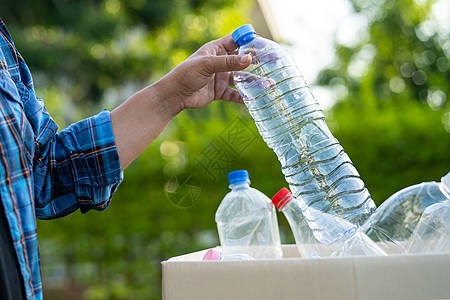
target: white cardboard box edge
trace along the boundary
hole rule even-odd
[[[357,300],[378,299],[450,299],[450,254],[394,255],[383,257],[361,257],[306,259],[299,258],[295,245],[283,245],[284,259],[275,260],[233,261],[215,261],[201,262],[205,250],[175,257],[162,263],[163,300],[213,299],[313,299],[353,299]]]

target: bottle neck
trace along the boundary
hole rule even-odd
[[[291,195],[289,196],[287,196],[281,200],[277,206],[279,211],[283,211],[286,208],[290,206],[293,202],[293,196]]]
[[[248,188],[250,187],[250,183],[249,181],[246,181],[242,182],[237,182],[229,185],[229,188],[232,190],[236,190]]]

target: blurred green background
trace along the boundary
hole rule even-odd
[[[153,144],[125,171],[125,179],[115,195],[110,208],[103,212],[75,213],[64,218],[52,221],[38,221],[45,299],[161,299],[161,271],[160,262],[174,256],[218,245],[214,214],[221,200],[228,191],[226,174],[235,169],[249,169],[253,186],[270,196],[286,184],[275,155],[263,142],[244,106],[217,101],[207,107],[182,112]],[[327,123],[353,161],[378,205],[390,195],[401,188],[424,181],[438,180],[450,170],[450,105],[448,100],[450,81],[450,40],[438,30],[429,13],[435,1],[391,0],[350,0],[355,12],[368,20],[368,30],[360,36],[358,45],[350,47],[336,44],[336,63],[321,72],[313,85],[322,85],[338,95],[338,100],[332,108],[326,111]],[[243,23],[255,22],[255,1],[219,0],[126,0],[81,1],[22,0],[18,6],[17,1],[1,0],[0,12],[12,35],[19,50],[33,73],[37,92],[61,128],[106,108],[112,110],[135,91],[157,80],[206,42],[230,33]],[[279,215],[282,243],[294,243],[286,221]]]

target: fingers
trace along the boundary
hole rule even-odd
[[[218,45],[223,47],[226,51],[228,53],[235,51],[237,48],[237,47],[232,38],[231,35],[226,35],[228,36],[225,36],[212,42],[218,44]]]
[[[203,71],[210,75],[220,72],[238,71],[244,69],[250,65],[251,61],[251,57],[248,55],[224,55],[220,56],[205,56],[201,65]]]
[[[242,98],[237,90],[233,89],[234,88],[227,87],[224,92],[221,98],[219,99],[232,102],[239,103],[243,104],[244,103]]]
[[[233,86],[235,85],[234,81],[234,77],[232,72],[231,71],[228,75],[228,83],[229,85],[233,85]]]

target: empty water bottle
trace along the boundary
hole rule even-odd
[[[423,253],[450,252],[450,200],[434,204],[425,209],[406,247],[406,251],[409,253]]]
[[[258,128],[259,132],[267,144],[276,154],[281,164],[283,172],[291,190],[300,203],[300,207],[316,237],[321,243],[332,244],[350,230],[355,229],[369,217],[376,207],[370,195],[353,164],[337,140],[330,132],[325,122],[324,114],[296,66],[284,48],[272,41],[257,36],[252,26],[248,24],[240,27],[233,32],[232,37],[239,48],[238,54],[249,54],[253,57],[251,65],[243,71],[234,72],[234,82]],[[335,229],[340,227],[340,219],[345,219],[350,228]],[[325,218],[322,214],[326,214],[331,218]]]
[[[408,187],[397,192],[391,196],[381,204],[373,215],[359,229],[375,242],[382,246],[385,251],[389,253],[403,253],[407,252],[407,243],[426,208],[437,203],[441,203],[450,199],[450,172],[441,178],[441,182],[425,182]]]
[[[320,244],[314,236],[312,231],[309,227],[307,222],[301,211],[297,201],[287,188],[283,188],[272,197],[272,201],[279,211],[283,212],[289,224],[294,236],[298,250],[302,258],[316,257],[320,256],[318,246]]]
[[[370,239],[359,233],[355,234],[356,229],[352,229],[345,233],[344,237],[338,242],[331,245],[325,245],[319,242],[315,237],[300,209],[298,201],[293,196],[287,188],[283,188],[273,196],[272,201],[279,210],[284,214],[290,226],[295,238],[296,244],[302,258],[315,258],[331,256],[366,255],[384,255],[383,251],[377,248]],[[352,226],[346,220],[326,214],[322,214],[323,222],[325,222],[337,224],[336,230],[340,232]],[[338,218],[335,220],[330,220],[330,218]],[[315,213],[320,215],[320,212]]]
[[[332,253],[329,247],[318,242],[308,224],[306,219],[301,210],[298,202],[287,188],[282,188],[272,197],[272,201],[279,211],[283,212],[289,224],[295,239],[298,250],[302,258],[315,258],[325,256],[327,256]]]
[[[277,220],[275,208],[270,199],[258,190],[250,187],[250,182],[247,170],[238,170],[228,174],[230,191],[224,198],[218,208],[215,218],[217,225],[222,250],[224,255],[237,254],[235,253],[248,254],[256,259],[267,258],[282,258],[282,253]]]

